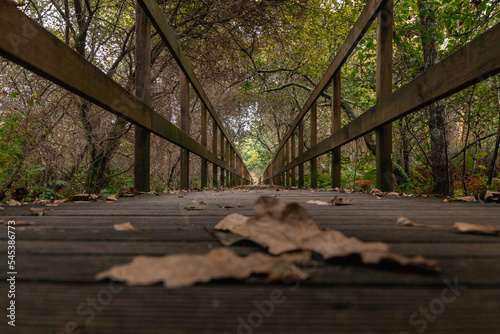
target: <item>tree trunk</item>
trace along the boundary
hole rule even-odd
[[[499,121],[495,145],[491,161],[488,172],[488,176],[487,187],[491,186],[496,168],[496,163],[498,156],[498,155],[500,148],[500,84],[497,79],[497,77],[495,77],[496,90],[497,96],[497,107],[499,115]]]
[[[453,181],[448,151],[445,105],[441,102],[437,102],[428,106],[429,114],[429,124],[431,144],[431,155],[432,171],[435,184],[434,191],[437,194],[449,196],[453,196]],[[418,0],[419,9],[422,14],[420,20],[423,28],[422,32],[422,41],[424,64],[424,71],[438,63],[438,51],[435,36],[433,35],[436,28],[436,21],[433,12],[434,5],[429,4],[427,0]]]

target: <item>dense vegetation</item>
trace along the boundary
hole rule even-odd
[[[320,79],[356,20],[365,2],[356,0],[250,0],[230,1],[166,0],[161,4],[195,70],[255,178],[260,176],[311,90]],[[22,68],[0,58],[0,189],[9,192],[19,188],[27,188],[27,199],[52,199],[77,192],[112,193],[133,184],[133,126]],[[394,155],[398,189],[408,192],[447,194],[447,189],[437,186],[451,184],[456,195],[477,194],[488,188],[500,190],[498,151],[500,142],[500,76],[496,75],[474,86],[394,123]],[[395,0],[394,89],[398,88],[500,21],[498,0],[461,1],[457,0]],[[21,9],[130,91],[134,88],[134,1],[87,0],[43,0],[27,2]],[[342,72],[343,124],[347,123],[375,103],[375,30],[373,26],[356,49]],[[157,111],[177,125],[179,117],[179,69],[157,34],[153,32],[152,65],[152,104]],[[342,186],[369,189],[375,182],[374,135],[369,135],[343,147]],[[179,187],[179,147],[153,137],[151,169],[152,188],[158,191]],[[330,135],[330,92],[326,91],[318,102],[318,140]],[[199,138],[200,101],[191,93],[191,136]],[[319,186],[329,187],[330,156],[319,158]],[[191,186],[199,186],[199,163],[194,163],[191,172]],[[433,173],[443,167],[450,176]],[[305,146],[309,145],[306,117]],[[441,125],[433,123],[437,116],[441,117]]]

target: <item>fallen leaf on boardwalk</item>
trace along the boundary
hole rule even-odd
[[[168,288],[177,288],[189,286],[199,282],[208,282],[215,279],[245,279],[253,273],[258,274],[270,273],[274,268],[287,262],[294,262],[301,263],[307,261],[310,257],[309,253],[287,254],[277,257],[261,253],[254,253],[245,257],[239,256],[231,250],[226,248],[217,248],[204,255],[184,254],[169,255],[162,257],[140,256],[135,257],[131,263],[114,266],[108,270],[97,274],[96,278],[100,280],[108,278],[119,281],[124,281],[131,285],[149,285],[161,282]],[[297,268],[296,275],[307,279],[307,273]]]
[[[187,196],[183,195],[179,195],[181,196],[178,196],[178,198],[185,198]]]
[[[484,197],[484,201],[487,203],[496,202],[496,203],[500,203],[500,192],[497,192],[487,191]]]
[[[466,197],[462,197],[456,198],[448,197],[443,201],[446,202],[475,202],[476,200],[474,196],[464,196]]]
[[[33,204],[46,204],[51,202],[48,200],[41,200],[37,197],[35,200],[34,202],[33,200]]]
[[[405,215],[403,215],[398,217],[396,223],[400,225],[408,226],[425,227],[434,227],[438,228],[442,226],[435,225],[431,225],[419,224],[415,223],[409,219],[409,217]]]
[[[389,252],[389,245],[381,242],[363,242],[353,237],[347,237],[339,231],[319,228],[313,220],[308,211],[296,203],[287,204],[271,197],[260,197],[254,205],[255,218],[246,217],[239,214],[233,214],[226,217],[215,226],[216,230],[229,231],[251,240],[262,246],[267,247],[269,252],[274,255],[297,250],[312,251],[321,255],[326,259],[337,257],[344,257],[354,254],[358,254],[363,262],[369,264],[379,263],[384,260],[398,263],[403,266],[408,265],[424,269],[440,270],[436,261],[428,260],[421,257],[407,258]]]
[[[119,190],[118,195],[120,197],[133,197],[137,195],[141,194],[141,192],[133,187],[128,187],[130,188],[124,189]]]
[[[115,201],[119,200],[116,198],[118,198],[118,194],[114,194],[116,195],[113,195],[106,197],[106,200],[109,201]]]
[[[47,207],[58,207],[59,205],[60,204],[50,203],[45,205]]]
[[[127,223],[118,224],[114,224],[114,229],[117,231],[133,231],[138,230],[129,222],[125,222]]]
[[[377,188],[373,188],[370,192],[371,195],[376,195],[374,196],[382,197],[384,195],[382,191]]]
[[[78,194],[70,196],[69,196],[68,200],[70,201],[77,202],[83,202],[96,201],[99,197],[98,195],[94,194]]]
[[[12,199],[6,202],[7,205],[12,207],[15,206],[20,206],[22,205],[21,202],[20,202],[16,200]]]
[[[205,205],[205,203],[203,201],[198,204],[199,205],[193,206],[188,206],[184,207],[184,209],[189,211],[198,210],[202,210]]]
[[[59,204],[63,203],[67,201],[67,199],[64,199],[60,200],[56,200],[55,199],[54,204]]]
[[[231,246],[239,242],[245,240],[249,240],[245,237],[231,232],[221,231],[213,231],[211,234],[217,238],[224,246]]]
[[[43,216],[44,214],[45,209],[43,208],[30,208],[30,211],[32,215],[37,216]]]
[[[239,204],[238,207],[239,208],[247,208],[244,206]]]
[[[332,200],[328,202],[324,201],[314,200],[310,200],[306,201],[306,204],[325,205],[335,206],[350,205],[352,200],[345,200],[345,202],[342,198],[338,198],[338,196],[335,196]]]
[[[483,234],[492,235],[496,235],[500,234],[500,231],[498,230],[494,227],[485,225],[473,224],[466,223],[460,222],[458,222],[453,225],[453,228],[457,229],[460,232],[464,233]]]
[[[304,271],[292,263],[283,261],[277,265],[269,272],[265,282],[280,282],[286,279],[303,280],[307,279],[309,275]]]

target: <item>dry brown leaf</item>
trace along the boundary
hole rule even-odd
[[[54,203],[50,203],[45,205],[47,207],[57,207],[60,205],[55,203]]]
[[[491,202],[500,203],[500,192],[497,192],[487,191],[484,197],[484,201],[487,203],[493,203]]]
[[[437,228],[442,226],[435,225],[431,225],[419,224],[415,223],[409,219],[409,217],[405,215],[401,215],[403,216],[398,216],[396,223],[399,225],[409,226],[422,227],[433,227]]]
[[[99,280],[108,278],[119,281],[124,281],[131,285],[149,285],[161,282],[168,288],[178,288],[192,285],[199,282],[208,282],[215,279],[226,279],[230,278],[243,279],[249,277],[252,273],[261,274],[270,273],[277,265],[282,265],[283,261],[303,263],[311,257],[309,253],[287,254],[277,257],[261,253],[254,253],[245,257],[240,257],[230,249],[224,248],[217,248],[205,255],[184,254],[169,255],[162,257],[136,256],[131,263],[114,266],[108,270],[99,273],[95,276]],[[307,278],[307,273],[297,268],[299,277]]]
[[[262,246],[267,247],[269,252],[275,255],[297,250],[312,251],[322,255],[325,259],[348,256],[354,254],[358,254],[364,263],[377,263],[383,260],[393,261],[403,265],[410,265],[426,269],[439,270],[438,262],[419,258],[406,258],[389,252],[389,245],[381,242],[363,242],[354,237],[349,238],[337,230],[321,230],[313,220],[308,211],[296,203],[287,204],[271,197],[260,197],[254,205],[256,217],[251,218],[236,214],[229,215],[216,225],[214,229],[229,231],[251,240]]]
[[[106,197],[106,200],[109,201],[117,201],[118,199],[118,194],[114,194],[116,195],[113,195]]]
[[[29,209],[32,215],[37,216],[43,216],[44,214],[45,209],[43,208],[31,208]]]
[[[384,194],[381,190],[377,188],[373,188],[370,192],[371,195],[376,195],[374,196],[382,197]]]
[[[475,202],[476,200],[474,196],[464,196],[466,197],[462,197],[456,198],[448,197],[443,201],[446,202]]]
[[[500,234],[500,231],[498,230],[494,227],[485,225],[473,224],[466,223],[460,222],[458,222],[453,225],[453,228],[457,229],[460,232],[464,233],[483,234],[492,235],[496,235]]]
[[[67,199],[63,199],[61,200],[56,200],[55,199],[54,204],[61,204],[67,201]]]
[[[203,207],[207,204],[202,201],[195,206],[188,206],[184,207],[184,209],[189,211],[198,210],[202,210],[203,208]]]
[[[236,207],[241,208],[246,208],[246,207],[240,204]]]
[[[51,202],[48,200],[41,200],[37,197],[35,200],[34,202],[33,200],[33,204],[46,204]]]
[[[327,202],[328,201],[310,200],[306,201],[306,204],[325,205],[334,206],[351,205],[351,201],[353,200],[345,200],[345,202],[342,198],[338,198],[338,196],[335,196],[331,201]]]
[[[114,230],[119,231],[133,231],[138,230],[129,222],[125,222],[127,223],[118,224],[114,224]]]
[[[94,194],[77,194],[75,195],[69,196],[68,200],[75,202],[83,202],[96,201],[99,197],[98,195]]]
[[[15,206],[20,206],[22,205],[21,202],[18,201],[13,199],[11,199],[6,202],[7,205],[12,207]]]

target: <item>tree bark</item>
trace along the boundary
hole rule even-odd
[[[434,193],[448,196],[453,196],[453,181],[448,151],[445,105],[441,102],[437,102],[428,106],[429,116],[429,124],[431,144],[431,154],[432,172],[435,184],[434,189]],[[422,41],[424,64],[424,71],[438,63],[438,50],[435,36],[433,35],[436,28],[436,23],[435,16],[431,14],[434,10],[434,5],[430,4],[428,0],[418,0],[419,9],[422,14],[420,20],[423,28],[422,35]]]
[[[495,82],[497,97],[497,107],[499,115],[499,122],[497,132],[496,140],[494,149],[490,165],[488,170],[488,174],[487,187],[491,186],[496,168],[496,163],[498,156],[498,155],[500,148],[500,84],[498,81],[496,76],[495,78]]]

